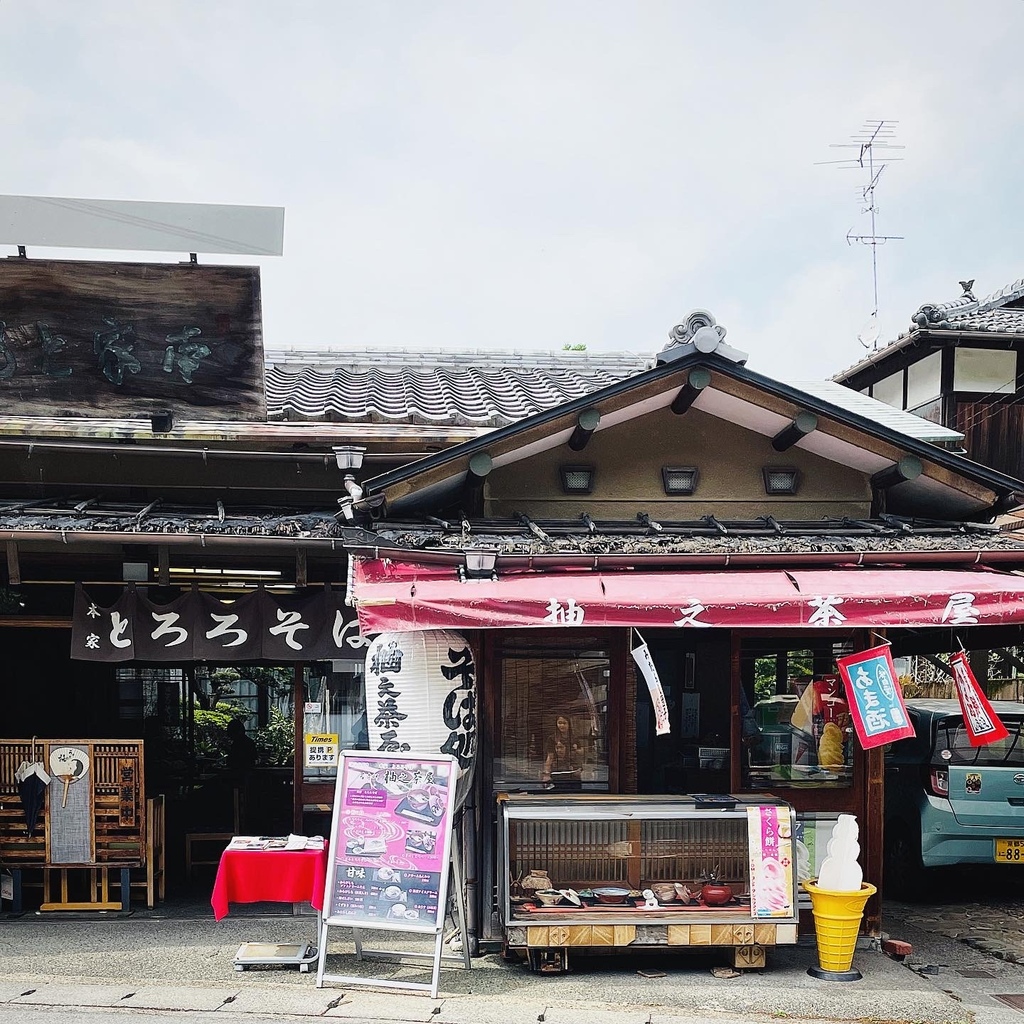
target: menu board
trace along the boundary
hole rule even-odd
[[[452,829],[452,809],[457,766],[455,758],[439,754],[427,758],[362,751],[346,751],[341,754],[330,839],[329,869],[324,903],[326,924],[435,933],[443,927]]]

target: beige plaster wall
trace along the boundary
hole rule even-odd
[[[495,468],[486,480],[486,515],[498,517],[521,511],[535,518],[574,518],[584,511],[600,519],[633,519],[640,510],[668,520],[690,520],[711,513],[721,519],[749,519],[769,513],[780,519],[818,519],[825,515],[863,517],[870,513],[871,491],[867,475],[796,448],[778,454],[769,438],[694,409],[679,417],[667,409],[595,433],[583,452],[573,452],[566,444],[510,466]],[[692,497],[668,497],[663,492],[661,466],[696,466],[701,471],[696,492]],[[801,473],[797,495],[768,497],[764,491],[761,468],[766,465],[795,466]],[[560,465],[590,465],[596,468],[593,494],[568,496],[562,494],[559,471]]]

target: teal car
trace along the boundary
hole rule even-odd
[[[927,869],[960,865],[1024,865],[1024,704],[1010,701],[993,701],[993,709],[1008,730],[1007,738],[984,746],[971,747],[958,700],[910,699],[906,704],[916,735],[892,744],[885,756],[884,893],[887,898],[913,899],[923,894],[928,881]]]

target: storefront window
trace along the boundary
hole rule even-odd
[[[852,785],[854,730],[834,659],[852,649],[845,642],[816,638],[809,640],[747,639],[741,644],[741,713],[742,771],[744,788],[845,788]]]
[[[303,725],[304,747],[308,747],[307,738],[337,737],[333,750],[366,749],[368,745],[363,659],[341,659],[328,662],[316,663],[305,668],[305,701],[303,709]],[[331,742],[318,742],[314,741],[313,745],[319,748],[315,753],[303,750],[304,778],[311,781],[333,778],[337,775],[336,758],[333,764],[316,763],[325,749],[332,746]]]
[[[609,650],[577,640],[575,647],[507,643],[501,654],[501,696],[496,755],[494,762],[494,787],[499,790],[608,790],[607,710],[610,673]]]

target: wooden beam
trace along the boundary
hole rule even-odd
[[[493,462],[490,455],[485,452],[476,452],[470,458],[463,490],[463,504],[468,515],[473,516],[483,515],[484,509],[484,488],[485,480],[493,468]]]
[[[678,415],[685,413],[701,393],[711,382],[711,372],[704,368],[699,367],[690,371],[686,383],[676,396],[671,405],[672,412]]]
[[[295,551],[295,581],[296,587],[305,588],[308,582],[307,569],[307,552],[305,548],[301,547],[297,547]]]
[[[576,426],[568,442],[570,449],[574,451],[580,451],[584,449],[601,421],[601,413],[595,408],[589,408],[582,411],[577,417]]]
[[[19,586],[21,583],[21,577],[19,557],[17,542],[9,539],[6,543],[8,582],[10,586]]]
[[[772,439],[772,447],[778,452],[786,451],[808,434],[817,429],[818,423],[817,416],[810,412],[803,411],[798,412],[791,422]]]
[[[920,476],[923,471],[923,467],[920,459],[912,455],[903,455],[889,467],[874,474],[871,478],[872,487],[881,490],[889,488],[903,482],[913,480]]]
[[[157,551],[158,557],[157,582],[162,586],[168,586],[170,583],[169,570],[169,545],[159,545]]]
[[[467,483],[474,486],[479,486],[491,471],[493,467],[493,463],[490,455],[485,452],[477,452],[470,458],[467,473]]]

